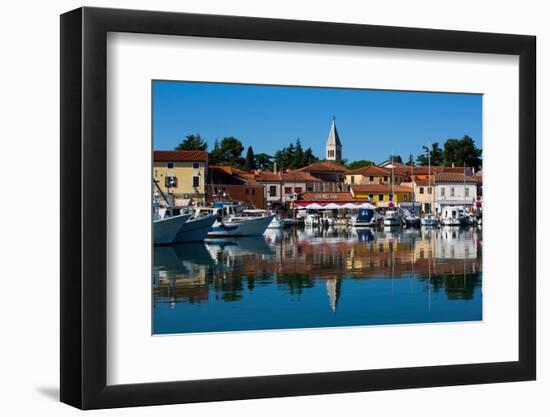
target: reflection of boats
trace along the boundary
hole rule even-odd
[[[272,255],[273,251],[263,237],[239,237],[235,238],[230,238],[208,239],[206,242],[206,246],[210,254],[214,257],[222,252],[232,256],[239,256],[253,254]]]
[[[374,206],[373,208],[362,208],[358,209],[357,214],[351,218],[351,225],[354,227],[370,227],[378,225],[378,222]]]
[[[305,218],[304,222],[306,226],[315,226],[319,225],[319,218],[318,214],[310,213],[308,213],[305,217]]]
[[[285,235],[285,231],[281,228],[268,228],[264,233],[264,237],[268,243],[279,243],[283,240]]]
[[[443,208],[441,216],[441,223],[445,226],[460,226],[462,223],[462,210],[457,207],[451,206],[447,206]]]
[[[182,226],[177,234],[173,240],[174,243],[193,242],[199,242],[204,241],[208,234],[210,229],[216,220],[216,215],[209,215],[193,218],[188,219]]]
[[[190,265],[197,265],[208,266],[213,265],[213,260],[208,251],[204,243],[196,243],[176,244],[169,246],[159,246],[154,248],[154,264],[156,269],[162,271],[168,271],[178,273],[189,273],[188,269]]]
[[[431,213],[429,213],[424,215],[421,220],[421,225],[424,226],[436,226],[438,225],[438,221],[437,217],[433,214]]]
[[[370,228],[357,228],[356,231],[357,237],[359,241],[366,242],[370,242],[374,240],[374,236]]]

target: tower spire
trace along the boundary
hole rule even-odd
[[[326,160],[339,161],[342,159],[342,147],[336,126],[335,119],[337,117],[333,116],[331,125],[327,139],[326,146]]]

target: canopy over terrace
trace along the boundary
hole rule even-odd
[[[298,200],[295,203],[295,207],[300,208],[323,210],[338,209],[355,209],[363,207],[372,207],[368,198],[354,198],[350,192],[333,192],[325,193],[307,192],[300,195]]]

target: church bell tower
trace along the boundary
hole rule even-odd
[[[336,128],[335,117],[333,118],[326,145],[326,160],[333,161],[342,161],[342,147],[338,133]]]

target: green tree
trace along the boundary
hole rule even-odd
[[[216,139],[214,143],[214,146],[212,150],[209,155],[209,164],[212,165],[218,165],[221,161],[221,153],[218,140]]]
[[[358,160],[352,162],[347,165],[347,168],[351,170],[357,169],[368,166],[374,165],[374,162],[369,160]]]
[[[255,159],[253,150],[251,146],[249,146],[247,150],[246,158],[244,166],[245,170],[255,170],[256,168]]]
[[[443,165],[444,160],[443,155],[443,150],[439,146],[438,142],[434,142],[431,146],[431,151],[427,146],[423,146],[423,153],[417,157],[417,164],[421,166],[427,166],[429,162],[434,166],[438,166]],[[428,158],[428,151],[430,155],[430,161]]]
[[[207,148],[207,142],[201,138],[200,134],[190,134],[185,137],[180,143],[180,144],[176,146],[175,150],[190,150],[190,151],[194,150],[205,151]]]
[[[301,145],[299,137],[296,141],[293,160],[292,159],[291,166],[293,168],[300,168],[304,166],[304,152]]]
[[[241,156],[244,148],[241,142],[237,139],[233,137],[224,137],[219,144],[216,142],[213,150],[210,155],[210,158],[212,165],[216,164],[221,165],[231,165],[240,168],[245,165],[245,160]]]
[[[258,153],[260,154],[255,154],[255,164],[258,169],[263,170],[268,170],[266,169],[272,170],[273,168],[273,157],[265,153]]]
[[[462,139],[450,138],[445,141],[443,153],[444,164],[447,166],[464,166],[473,167],[477,170],[480,169],[482,162],[481,156],[482,150],[476,147],[472,138],[466,135]]]
[[[407,165],[412,166],[414,166],[414,158],[412,153],[410,153],[408,160]]]
[[[402,157],[399,155],[389,155],[388,160],[393,160],[393,162],[402,163]]]
[[[304,152],[304,166],[307,166],[313,164],[313,163],[318,161],[318,158],[314,155],[312,150],[311,147],[308,147]]]

